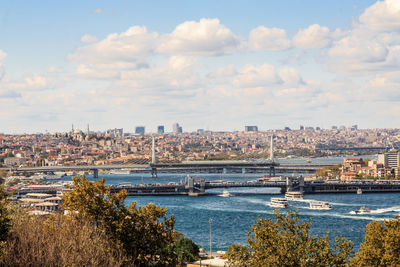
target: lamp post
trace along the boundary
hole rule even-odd
[[[212,223],[213,221],[210,217],[209,221],[210,227],[210,260],[212,257]]]

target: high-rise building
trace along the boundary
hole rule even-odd
[[[161,125],[157,127],[157,133],[161,135],[164,134],[164,127],[165,126]]]
[[[299,129],[302,130],[304,130],[304,126],[302,125],[300,125]]]
[[[182,127],[177,123],[175,123],[172,125],[173,133],[181,133],[183,132]]]
[[[400,165],[400,153],[396,150],[390,150],[390,151],[385,153],[385,158],[386,156],[385,162],[387,162],[387,167],[392,168],[398,168]]]
[[[245,132],[247,132],[258,131],[258,127],[256,126],[245,126]]]
[[[145,133],[145,126],[136,126],[135,129],[135,134],[139,134],[144,135]]]

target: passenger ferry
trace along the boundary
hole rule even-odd
[[[362,189],[360,188],[357,189],[357,194],[362,194]]]
[[[333,207],[327,202],[323,201],[319,201],[313,200],[314,201],[310,201],[310,209],[321,210],[329,210]]]
[[[294,192],[286,192],[285,195],[285,199],[287,200],[294,201],[299,200],[303,200],[303,194],[301,192],[297,191],[292,191]]]
[[[222,194],[221,194],[218,196],[225,197],[230,197],[231,195],[228,190],[223,190]]]
[[[271,207],[280,208],[286,208],[288,205],[288,203],[286,199],[284,198],[271,198],[270,201],[270,205]]]

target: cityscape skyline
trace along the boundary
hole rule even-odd
[[[285,127],[296,129],[301,125],[329,128],[333,125],[359,125],[363,128],[396,128],[400,123],[400,71],[400,1],[344,0],[330,2],[311,0],[297,2],[286,0],[281,1],[219,2],[207,0],[200,3],[174,0],[167,3],[150,1],[142,2],[71,1],[67,3],[46,1],[34,2],[25,0],[4,2],[0,14],[0,113],[2,125],[0,131],[12,134],[43,132],[67,132],[72,122],[84,129],[87,123],[98,129],[124,128],[126,132],[134,132],[136,126],[142,125],[156,133],[158,125],[171,125],[179,121],[185,131],[194,131],[198,128],[215,131],[242,131],[245,125],[256,125],[260,129],[281,129]]]

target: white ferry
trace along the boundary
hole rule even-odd
[[[357,194],[362,194],[362,189],[360,188],[357,189]]]
[[[294,201],[299,200],[303,200],[303,194],[301,192],[297,191],[292,191],[294,192],[286,192],[285,195],[285,199],[287,200]]]
[[[310,209],[321,210],[329,210],[333,207],[327,202],[323,201],[318,201],[314,200],[309,202],[310,206]]]
[[[271,207],[280,208],[286,208],[288,205],[288,203],[286,199],[284,198],[271,198],[270,201],[270,205]]]
[[[224,197],[228,197],[232,196],[229,192],[228,190],[223,190],[222,194],[221,194],[218,196]]]

